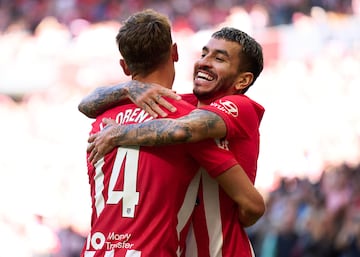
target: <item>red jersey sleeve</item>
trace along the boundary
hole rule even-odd
[[[182,100],[186,101],[187,102],[196,107],[198,104],[198,100],[194,94],[190,93],[186,94],[181,94]]]
[[[252,134],[257,133],[260,122],[264,113],[264,108],[260,105],[246,96],[244,95],[232,95],[230,96],[223,97],[212,103],[210,105],[201,107],[200,109],[211,111],[219,115],[224,121],[226,125],[227,129],[227,137],[250,137]]]
[[[208,172],[210,176],[214,178],[220,175],[227,170],[238,164],[232,152],[228,150],[224,149],[217,145],[215,139],[204,140],[196,143],[190,143],[186,144],[188,151],[195,160]]]
[[[238,163],[232,152],[228,150],[221,147],[219,143],[219,146],[214,139],[209,139],[200,142],[194,143],[186,143],[185,146],[187,149],[187,151],[195,161],[199,163],[209,174],[210,176],[214,177],[218,176]],[[176,118],[185,115],[195,108],[192,104],[195,102],[190,103],[183,98],[182,100],[176,102],[176,104],[178,111],[173,113],[168,112],[168,118]],[[167,98],[170,103],[174,103],[175,100]],[[183,115],[179,115],[180,112]],[[186,112],[183,111],[186,110]]]

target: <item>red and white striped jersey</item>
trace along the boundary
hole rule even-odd
[[[214,140],[207,140],[196,144],[181,144],[169,146],[149,147],[118,147],[104,157],[94,166],[88,163],[88,172],[92,202],[92,210],[91,229],[81,255],[83,257],[173,257],[180,256],[184,242],[180,235],[185,234],[188,222],[194,206],[200,177],[199,168],[204,167],[213,178],[226,170],[237,164],[231,152],[218,147]],[[107,111],[98,117],[92,125],[92,133],[98,132],[102,127],[101,118],[113,118],[120,124],[139,123],[151,119],[149,115],[133,104],[126,104]],[[190,112],[194,107],[183,101],[168,100],[177,107],[177,112],[168,114],[170,119],[182,116]]]
[[[244,229],[239,222],[238,217],[238,210],[236,205],[233,200],[229,198],[215,180],[206,173],[202,172],[201,184],[198,199],[198,203],[194,210],[190,232],[187,239],[186,252],[183,256],[190,257],[232,257],[236,256],[247,257],[254,256],[250,242]],[[258,154],[259,154],[259,126],[265,109],[245,95],[233,95],[224,97],[215,101],[208,106],[201,107],[203,109],[211,111],[221,116],[225,122],[227,129],[227,133],[226,138],[217,142],[225,149],[229,149],[234,155],[238,162],[243,168],[253,183],[254,183],[256,175]]]

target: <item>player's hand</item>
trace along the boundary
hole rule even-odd
[[[116,132],[120,126],[113,120],[109,119],[105,119],[104,125],[105,124],[106,125],[104,129],[97,133],[89,136],[88,141],[87,151],[89,154],[88,161],[93,165],[113,149],[117,146],[113,136]]]
[[[159,115],[166,118],[167,114],[164,110],[162,110],[160,106],[164,107],[171,112],[175,112],[176,108],[166,100],[163,97],[163,96],[171,98],[176,100],[180,100],[181,98],[176,92],[170,89],[161,86],[156,84],[144,83],[137,81],[133,80],[131,84],[128,88],[128,96],[135,104],[143,109],[155,118]]]

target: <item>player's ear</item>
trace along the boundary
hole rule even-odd
[[[174,62],[177,62],[179,58],[178,53],[177,45],[175,42],[172,46],[172,58]]]
[[[120,65],[122,68],[125,74],[125,75],[130,76],[131,74],[130,70],[129,70],[127,65],[124,59],[120,59],[119,64],[120,62]]]
[[[245,88],[249,87],[249,86],[252,82],[254,77],[252,72],[244,72],[240,74],[236,83],[235,82],[235,87],[236,91],[241,91]]]

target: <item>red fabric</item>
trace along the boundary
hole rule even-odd
[[[198,197],[198,204],[195,208],[192,223],[194,234],[189,236],[188,240],[193,240],[192,242],[188,241],[185,257],[206,257],[215,256],[230,257],[237,256],[248,257],[252,256],[251,246],[249,240],[245,231],[238,221],[238,212],[237,207],[233,200],[229,198],[219,186],[215,180],[211,178],[204,172],[202,176],[201,190]],[[213,112],[222,117],[226,124],[227,130],[227,136],[219,142],[223,147],[233,152],[238,162],[244,169],[252,182],[255,181],[257,166],[257,162],[259,151],[259,128],[260,122],[264,113],[264,108],[244,95],[234,95],[224,97],[202,108]]]
[[[185,227],[178,224],[186,224],[195,203],[196,191],[193,199],[185,208],[189,216],[177,219],[181,206],[183,205],[188,186],[199,169],[199,164],[208,169],[212,176],[217,175],[236,164],[232,154],[228,151],[218,148],[213,139],[199,143],[156,147],[140,147],[140,151],[121,147],[114,150],[97,163],[96,169],[89,164],[88,169],[93,211],[91,231],[81,256],[87,256],[102,257],[107,256],[124,257],[134,250],[141,252],[141,257],[175,257],[179,246],[184,244],[179,239],[179,234]],[[132,104],[128,104],[111,109],[99,116],[93,124],[92,134],[99,131],[101,119],[107,117],[115,119],[119,122],[133,123],[141,121],[140,116],[145,120],[152,118]],[[175,113],[169,113],[169,117],[178,117],[188,113],[194,108],[190,105],[182,101],[173,101],[179,111]],[[115,162],[116,158],[120,158],[119,163]]]

